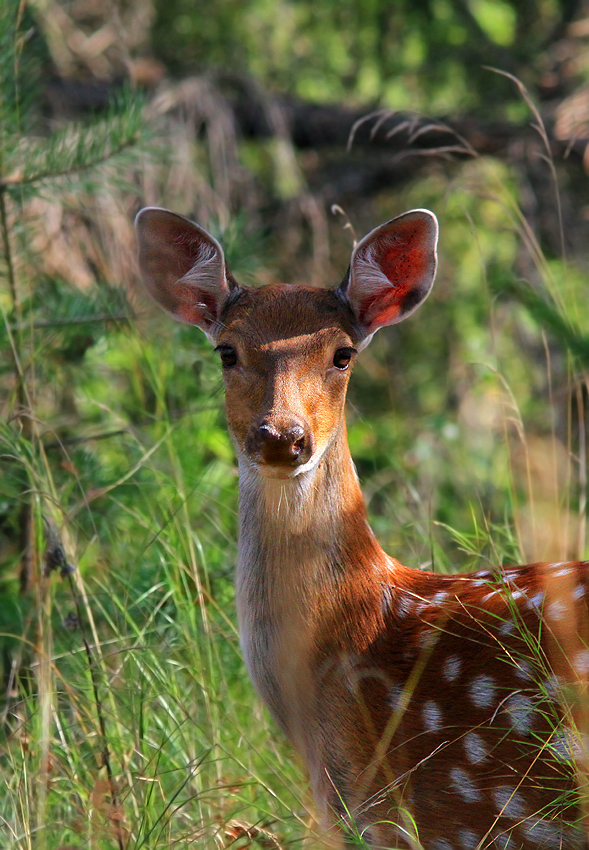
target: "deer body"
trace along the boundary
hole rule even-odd
[[[224,367],[227,415],[239,462],[240,533],[236,588],[241,641],[249,673],[262,699],[307,764],[317,803],[326,819],[345,829],[353,824],[372,847],[423,847],[427,850],[586,847],[576,802],[572,739],[559,728],[566,711],[558,697],[558,682],[575,682],[589,671],[586,628],[586,564],[532,565],[470,575],[443,576],[407,568],[383,552],[371,531],[347,441],[344,407],[351,362],[376,329],[404,318],[423,301],[433,284],[437,227],[431,212],[413,211],[373,231],[355,248],[348,276],[336,291],[290,286],[239,288],[225,266],[221,248],[213,238],[189,221],[164,210],[146,209],[138,217],[141,271],[151,295],[174,317],[200,326],[215,345]],[[575,629],[562,627],[571,617],[579,622]]]

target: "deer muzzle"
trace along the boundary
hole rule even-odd
[[[313,449],[310,431],[303,423],[294,419],[288,422],[276,423],[264,419],[260,422],[252,424],[248,433],[245,447],[248,454],[251,458],[262,465],[291,468],[295,468],[305,463],[310,459]]]

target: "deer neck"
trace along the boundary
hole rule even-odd
[[[326,590],[336,588],[352,580],[363,562],[367,559],[376,564],[386,558],[368,523],[365,505],[347,442],[344,425],[340,432],[328,447],[315,467],[294,477],[282,479],[266,477],[241,458],[239,465],[239,511],[240,523],[238,589],[251,578],[258,585],[263,575],[267,578],[263,586],[269,594],[276,588],[283,593],[285,583],[298,591],[305,606],[316,597],[322,597]]]
[[[292,710],[301,694],[311,694],[312,658],[339,640],[341,651],[354,651],[355,634],[366,637],[367,627],[359,611],[373,608],[370,603],[358,606],[345,629],[337,613],[348,598],[360,603],[366,596],[376,599],[384,570],[390,571],[390,562],[377,542],[367,521],[365,505],[347,443],[345,425],[341,429],[314,469],[289,479],[268,479],[240,459],[240,536],[236,588],[241,640],[250,675],[274,716],[296,743],[297,731],[292,728],[294,715],[305,725],[305,706]],[[342,634],[334,636],[334,624],[342,625]]]

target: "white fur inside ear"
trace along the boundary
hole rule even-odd
[[[199,289],[212,294],[216,294],[220,287],[227,286],[224,269],[223,255],[215,245],[208,242],[200,242],[193,267],[177,282],[180,284],[184,284],[192,288]]]
[[[436,217],[428,210],[418,209],[399,216],[373,230],[357,244],[352,254],[348,281],[341,286],[340,291],[355,317],[359,326],[369,336],[381,327],[397,323],[413,313],[429,294],[435,278],[438,228]]]
[[[218,306],[228,298],[230,289],[226,278],[224,256],[221,246],[208,234],[206,235],[211,241],[203,241],[199,243],[194,254],[194,263],[191,269],[182,277],[177,282],[179,292],[189,290],[190,294],[185,295],[188,305],[200,313],[204,320],[198,323],[211,343],[215,344],[220,327],[211,309],[211,301]]]
[[[378,263],[374,258],[375,250],[374,245],[368,245],[362,249],[361,253],[357,254],[353,263],[350,286],[353,288],[356,283],[361,289],[364,298],[383,291],[384,290],[394,288],[390,281],[382,271]]]

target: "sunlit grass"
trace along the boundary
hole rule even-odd
[[[195,331],[166,325],[165,320],[109,336],[89,352],[75,383],[75,404],[82,428],[92,432],[88,442],[32,452],[30,443],[6,428],[2,452],[14,457],[34,490],[34,528],[40,553],[46,548],[47,522],[58,531],[76,573],[61,578],[57,569],[44,578],[5,634],[14,672],[3,709],[5,735],[0,750],[2,839],[6,847],[55,850],[67,844],[120,848],[267,846],[319,847],[321,842],[303,770],[253,692],[242,661],[236,629],[232,582],[236,548],[236,481],[232,451],[223,421],[219,376],[206,343]],[[517,348],[511,336],[503,344],[500,331],[511,328],[511,319],[493,314],[493,334],[474,325],[470,344],[480,360],[458,373],[462,381],[458,412],[432,412],[444,399],[439,387],[426,387],[429,352],[423,349],[413,375],[400,375],[391,366],[385,336],[367,352],[367,365],[353,378],[360,386],[371,374],[368,392],[382,378],[379,404],[354,391],[349,434],[376,529],[386,548],[410,564],[446,573],[519,561],[532,541],[520,529],[521,503],[538,501],[539,486],[532,475],[536,436],[527,416],[526,366],[509,362]],[[421,420],[414,424],[395,400],[408,397],[415,380],[422,404]],[[48,430],[54,408],[50,397],[38,405],[42,431]],[[547,392],[543,409],[551,415],[553,400]],[[550,434],[537,451],[550,450]]]

